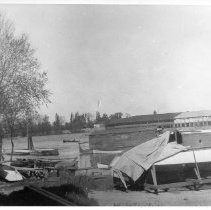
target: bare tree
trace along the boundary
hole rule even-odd
[[[13,25],[10,21],[5,18],[5,16],[0,14],[0,82],[0,113],[3,117],[10,131],[12,147],[12,154],[13,152],[13,142],[14,126],[18,118],[22,117],[26,117],[30,115],[39,108],[41,104],[50,102],[49,97],[50,92],[46,89],[47,75],[46,73],[40,71],[40,65],[38,61],[34,55],[35,51],[32,47],[26,35],[22,33],[19,37],[15,35],[15,30]]]

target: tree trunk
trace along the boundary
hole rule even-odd
[[[3,139],[1,133],[0,134],[0,161],[4,160],[3,159],[3,155],[2,150]]]
[[[10,137],[11,143],[11,147],[12,145],[11,152],[10,161],[12,161],[12,159],[14,151],[14,147],[13,136],[13,132],[11,130],[11,139]]]

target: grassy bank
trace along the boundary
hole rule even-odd
[[[64,171],[57,180],[53,182],[52,181],[46,182],[48,181],[41,181],[37,183],[30,183],[33,185],[41,188],[60,197],[69,201],[75,205],[80,206],[95,206],[99,204],[92,198],[88,198],[88,193],[92,189],[99,185],[100,186],[99,179],[97,183],[91,177],[85,176],[74,176],[67,172],[69,171]],[[27,187],[26,186],[23,190],[15,191],[7,195],[0,194],[0,205],[3,206],[56,206],[61,205],[59,203],[32,190]]]

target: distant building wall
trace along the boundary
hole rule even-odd
[[[154,128],[152,129],[143,129],[139,128],[121,129],[108,130],[103,132],[97,132],[89,136],[89,142],[90,150],[112,151],[120,151],[124,152],[130,149],[155,137],[156,137],[156,133]],[[91,157],[91,163],[93,167],[96,167],[97,163],[108,164],[109,164],[116,155],[117,154],[92,154]]]
[[[199,111],[187,112],[182,113],[175,117],[174,123],[174,127],[178,128],[181,127],[198,127],[211,126],[211,111],[207,110],[203,111]]]
[[[118,150],[123,150],[131,148],[152,138],[156,136],[155,129],[140,130],[140,129],[135,130],[133,129],[127,129],[127,131],[123,132],[118,132],[102,133],[91,135],[89,136],[90,149],[99,150],[111,151]]]

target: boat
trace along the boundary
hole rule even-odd
[[[31,153],[30,151],[30,155],[41,156],[58,156],[59,154],[59,153],[58,149],[54,149],[50,148],[49,149],[45,148],[38,148],[34,149]]]
[[[79,141],[75,139],[71,140],[67,140],[63,139],[63,143],[78,143]]]
[[[14,150],[13,155],[21,156],[30,155],[30,153],[34,150],[24,149],[16,149],[18,150]],[[6,155],[11,155],[11,152],[7,152],[9,153],[6,153]]]
[[[23,176],[13,167],[7,165],[1,164],[0,165],[0,180],[2,181],[13,182],[17,181],[21,181],[23,180]]]
[[[32,160],[28,159],[30,160],[24,159],[22,159],[18,158],[18,159],[11,162],[10,165],[11,166],[16,167],[14,168],[19,167],[21,167],[34,168],[35,162],[35,160]]]
[[[50,149],[46,148],[35,148],[37,149],[30,150],[26,149],[22,149],[14,150],[13,155],[16,156],[27,156],[31,155],[36,156],[58,156],[59,154],[59,153],[58,149],[48,148]],[[6,153],[7,155],[11,155],[11,153]]]
[[[183,151],[179,153],[164,159],[155,163],[154,166],[156,171],[157,183],[162,184],[174,183],[179,182],[184,182],[189,179],[196,179],[201,178],[205,179],[210,177],[211,175],[211,148],[207,147],[209,148],[190,148],[186,151]]]
[[[31,137],[29,138],[28,139],[28,148],[26,149],[18,149],[14,150],[13,155],[18,156],[27,156],[31,155],[38,156],[58,156],[59,154],[59,153],[58,149],[54,148],[35,148],[33,144],[32,137]],[[11,155],[11,153],[6,153],[7,155]]]
[[[182,134],[178,131],[168,131],[156,138],[137,146],[117,157],[112,161],[111,166],[114,171],[114,177],[119,179],[124,184],[125,188],[130,185],[136,185],[140,182],[146,189],[150,188],[155,189],[165,189],[171,187],[179,187],[205,183],[211,183],[211,147],[198,147],[196,148],[182,145]]]

